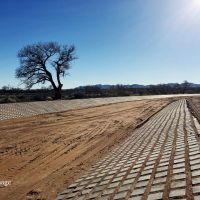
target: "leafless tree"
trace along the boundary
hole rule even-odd
[[[55,42],[51,42],[43,43],[39,42],[39,43],[28,45],[21,49],[18,53],[18,57],[20,62],[20,66],[16,70],[16,78],[19,78],[26,87],[29,88],[36,84],[41,83],[43,84],[47,82],[50,82],[54,90],[55,94],[54,99],[61,99],[61,92],[63,85],[61,81],[61,78],[66,76],[68,70],[71,66],[71,62],[76,59],[75,52],[75,48],[73,45],[69,46],[65,45],[60,45]]]

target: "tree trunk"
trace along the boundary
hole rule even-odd
[[[62,96],[61,93],[62,86],[58,86],[60,87],[54,88],[55,95],[54,93],[54,100],[58,100],[61,99]]]

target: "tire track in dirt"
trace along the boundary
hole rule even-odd
[[[85,173],[92,165],[105,156],[113,149],[121,144],[127,137],[132,135],[137,123],[151,115],[169,102],[169,100],[155,101],[145,101],[129,102],[109,105],[74,111],[51,114],[29,118],[7,120],[0,122],[0,141],[3,141],[0,145],[0,150],[12,146],[12,149],[8,149],[4,153],[0,152],[0,179],[5,180],[11,180],[12,184],[8,187],[4,188],[0,188],[0,199],[15,200],[20,200],[28,198],[42,198],[47,200],[54,199],[58,191],[62,191],[63,185],[68,185]],[[68,119],[72,122],[74,118],[74,123],[68,123]],[[91,118],[85,120],[88,116]],[[156,124],[156,120],[152,123]],[[148,127],[145,128],[148,132]],[[145,114],[145,108],[147,111]]]
[[[136,131],[121,145],[93,167],[87,174],[77,180],[58,196],[57,200],[69,199],[74,200],[98,199],[109,200],[113,199],[126,200],[130,199],[139,200],[158,200],[179,199],[196,200],[200,199],[200,153],[198,140],[196,138],[198,130],[189,111],[185,100],[181,100],[171,104],[158,113],[144,125]]]
[[[109,163],[108,164],[112,162],[112,161],[113,160],[109,161]],[[139,135],[141,133],[138,133],[138,137]],[[136,142],[133,144],[136,144],[137,140]],[[123,152],[125,150],[120,151]],[[98,164],[101,165],[101,164],[102,163]],[[142,135],[141,136],[142,138]],[[137,136],[136,137],[137,139]],[[88,182],[88,184],[89,184],[89,183]]]
[[[145,136],[140,135],[142,136],[138,139],[142,140],[140,139],[143,137],[144,139]],[[166,115],[164,118],[163,116],[164,120],[163,121],[167,120],[166,119]],[[156,127],[157,125],[159,129],[159,124],[155,124]],[[137,141],[132,145],[134,146],[137,142]],[[154,127],[152,127],[151,129],[152,131]],[[144,143],[144,141],[142,141],[140,142]],[[140,134],[142,132],[137,133]],[[157,120],[156,118],[155,121]],[[122,157],[124,156],[123,154]],[[149,127],[148,126],[148,128],[149,128]]]

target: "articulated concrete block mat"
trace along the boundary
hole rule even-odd
[[[192,117],[185,100],[180,100],[169,105],[159,112],[140,128],[133,132],[132,136],[130,137],[122,144],[94,166],[88,173],[76,181],[60,194],[58,195],[57,200],[71,199],[101,199],[105,200],[110,199],[156,200],[169,199],[182,199],[195,200],[200,199],[200,152],[198,140],[198,132],[200,127],[196,128],[197,123]]]
[[[98,106],[115,103],[125,102],[129,101],[158,99],[174,97],[189,96],[199,96],[199,94],[195,95],[195,94],[190,95],[188,94],[183,94],[181,95],[160,95],[138,96],[120,97],[98,98],[84,99],[66,100],[48,101],[28,102],[22,103],[18,103],[0,104],[0,120],[3,120],[15,118],[26,117],[49,113],[60,112],[69,110],[74,109],[78,109],[96,106]]]

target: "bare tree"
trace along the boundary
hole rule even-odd
[[[181,84],[182,88],[182,92],[183,94],[187,92],[187,90],[191,87],[191,83],[190,83],[186,80]]]
[[[75,52],[75,48],[73,45],[69,46],[65,45],[62,46],[55,42],[49,42],[45,43],[37,43],[32,45],[28,45],[21,49],[18,53],[18,57],[20,62],[20,66],[16,70],[16,78],[19,78],[26,87],[29,88],[36,84],[41,83],[43,84],[47,82],[50,82],[54,90],[55,94],[54,99],[61,99],[61,92],[63,85],[61,82],[61,78],[66,76],[68,74],[67,71],[71,66],[71,62],[76,59]]]

